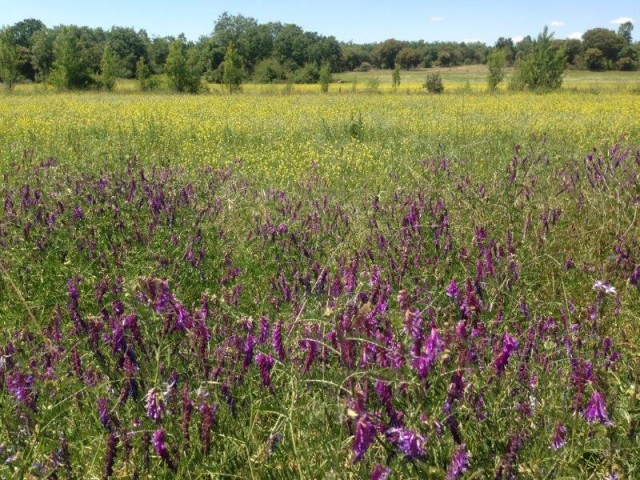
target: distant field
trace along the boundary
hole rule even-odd
[[[399,90],[391,91],[389,72],[336,74],[327,95],[316,85],[245,85],[237,96],[211,84],[206,94],[139,93],[134,81],[120,81],[115,92],[58,93],[38,85],[21,85],[0,102],[0,478],[71,478],[414,479],[640,479],[640,248],[640,98],[637,74],[568,72],[563,89],[550,93],[487,91],[482,67],[442,70],[445,94],[428,94],[420,87],[428,71],[403,72]]]

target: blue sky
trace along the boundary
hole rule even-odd
[[[216,19],[223,12],[254,17],[261,23],[271,21],[298,24],[306,30],[334,36],[339,40],[359,43],[380,41],[392,37],[402,40],[426,40],[481,41],[492,45],[500,35],[517,39],[525,35],[536,35],[547,24],[558,38],[576,37],[590,28],[601,27],[617,29],[617,22],[632,18],[635,23],[640,22],[640,0],[454,0],[450,1],[386,0],[279,0],[267,1],[245,0],[184,0],[178,1],[156,0],[0,0],[0,25],[9,25],[25,18],[37,18],[49,26],[71,24],[108,28],[114,25],[144,29],[151,35],[175,35],[182,33],[194,40],[211,32]],[[634,40],[640,39],[640,25],[634,33]]]

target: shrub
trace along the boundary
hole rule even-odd
[[[324,93],[328,93],[329,85],[332,80],[331,69],[329,64],[325,63],[320,69],[319,74],[319,83],[321,87],[321,91]]]
[[[272,58],[261,60],[255,67],[253,76],[253,80],[259,83],[276,83],[285,80],[285,70],[281,63],[276,59]]]
[[[504,73],[506,62],[506,53],[502,50],[495,50],[487,57],[487,65],[489,70],[488,81],[489,90],[495,90],[497,86],[501,83],[504,78]]]
[[[368,62],[364,61],[360,64],[360,66],[356,68],[356,71],[361,72],[367,72],[371,70],[372,69],[372,65]]]
[[[444,92],[444,86],[441,77],[439,73],[435,73],[428,75],[426,81],[424,85],[428,92],[432,93],[436,93],[438,94]]]
[[[553,34],[548,34],[548,29],[546,26],[544,29],[532,43],[529,53],[516,64],[517,75],[521,84],[529,89],[536,90],[540,89],[547,90],[556,89],[561,86],[566,66],[566,56],[563,50],[556,48],[553,43]]]

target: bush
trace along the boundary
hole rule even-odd
[[[489,90],[494,91],[504,78],[504,73],[506,62],[506,53],[502,50],[495,50],[487,57],[487,65],[489,70],[488,81]]]
[[[517,63],[516,67],[518,80],[523,86],[533,90],[541,89],[546,90],[556,89],[561,86],[566,66],[566,56],[563,50],[554,47],[553,40],[553,34],[548,34],[548,29],[546,26],[541,34],[538,35],[537,39],[532,42],[531,48],[528,54]]]
[[[372,77],[367,80],[367,86],[366,88],[367,92],[372,93],[376,93],[379,91],[380,81],[378,77]]]
[[[634,71],[638,69],[638,62],[634,61],[632,58],[628,57],[623,57],[616,63],[616,67],[618,70],[625,71]]]
[[[281,63],[276,59],[272,58],[261,60],[255,67],[253,76],[253,80],[258,83],[275,83],[283,81],[285,78],[285,70]]]
[[[356,71],[361,72],[367,72],[371,70],[372,69],[372,65],[368,62],[365,61],[361,63],[359,67],[356,68]]]
[[[319,74],[319,81],[322,93],[327,93],[329,88],[329,84],[330,84],[332,80],[331,69],[329,63],[325,63],[320,69]]]
[[[432,93],[436,93],[438,94],[444,92],[444,86],[441,77],[439,73],[435,73],[428,75],[426,81],[424,85],[428,92]]]
[[[307,63],[295,72],[294,77],[294,83],[302,83],[311,84],[319,82],[320,74],[317,65],[311,63]]]

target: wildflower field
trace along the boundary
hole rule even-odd
[[[135,92],[59,94],[32,87],[0,98],[0,478],[208,478],[445,479],[640,478],[640,345],[640,95],[631,88],[569,88],[546,94],[453,88],[441,95],[426,95],[418,86],[370,92],[362,81],[360,90],[344,83],[321,95],[317,87],[249,86],[239,95],[208,94],[193,96]]]

